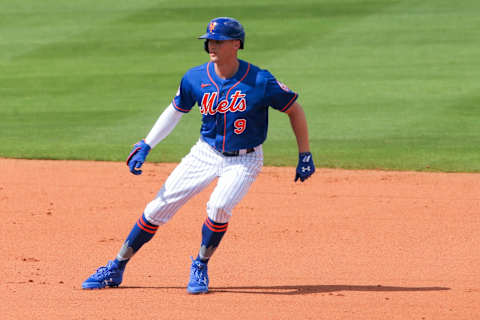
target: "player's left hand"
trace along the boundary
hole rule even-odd
[[[299,159],[298,164],[296,170],[295,183],[299,178],[301,182],[302,182],[309,178],[315,171],[315,168],[312,155],[310,152],[302,152],[304,153],[299,153]]]
[[[151,148],[143,139],[135,144],[130,154],[127,159],[127,165],[129,166],[131,174],[140,175],[142,172],[142,170],[135,170],[138,169],[142,166],[145,161],[148,154],[151,149]]]

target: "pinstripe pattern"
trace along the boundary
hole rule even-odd
[[[263,153],[260,146],[255,152],[235,157],[228,157],[224,158],[220,176],[217,185],[211,195],[207,205],[207,213],[209,218],[218,223],[224,223],[228,222],[232,214],[232,210],[246,194],[258,175],[263,165]]]
[[[159,225],[168,222],[179,209],[191,198],[200,192],[218,177],[218,182],[207,204],[207,214],[214,222],[225,223],[229,221],[232,209],[241,200],[257,177],[263,165],[263,152],[261,146],[257,147],[255,152],[235,157],[225,157],[216,151],[201,139],[192,147],[190,152],[172,172],[158,193],[156,198],[147,205],[144,212],[146,218],[150,223]]]

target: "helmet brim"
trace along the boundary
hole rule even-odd
[[[203,35],[197,38],[199,39],[203,39],[218,40],[222,41],[223,40],[242,40],[240,39],[234,38],[226,36],[221,34],[211,33],[207,33]]]

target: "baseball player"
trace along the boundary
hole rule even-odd
[[[316,171],[310,151],[306,118],[302,107],[296,102],[297,94],[280,82],[269,72],[238,58],[237,51],[244,48],[245,33],[241,24],[233,18],[221,17],[209,21],[205,34],[198,39],[204,39],[204,49],[209,55],[210,61],[187,71],[181,80],[178,91],[172,102],[160,116],[145,139],[136,143],[127,160],[131,173],[138,175],[142,173],[140,169],[150,151],[171,132],[184,114],[189,112],[196,103],[202,116],[200,138],[167,179],[154,200],[147,204],[141,217],[137,220],[115,259],[99,269],[82,283],[82,288],[89,289],[116,287],[121,284],[126,264],[139,249],[154,236],[160,225],[167,223],[184,203],[218,178],[217,184],[206,206],[207,217],[202,227],[202,239],[196,260],[192,258],[187,292],[194,294],[209,292],[208,263],[227,230],[233,209],[244,196],[258,175],[263,165],[262,145],[267,135],[269,106],[288,115],[298,145],[299,159],[294,180],[304,181]]]

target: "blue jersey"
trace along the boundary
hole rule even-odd
[[[228,79],[222,79],[216,75],[213,62],[209,62],[191,69],[183,76],[179,89],[172,103],[176,110],[186,113],[190,111],[195,104],[199,106],[202,117],[201,135],[206,142],[220,152],[251,148],[262,144],[267,137],[268,121],[268,108],[272,107],[283,112],[287,112],[297,98],[297,94],[281,83],[276,80],[270,72],[261,69],[245,61],[240,60],[239,69],[233,77]]]

